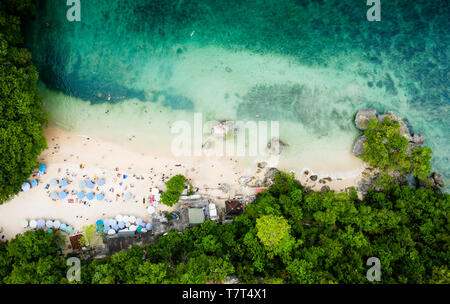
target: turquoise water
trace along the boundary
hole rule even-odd
[[[28,24],[26,43],[32,49],[34,61],[40,72],[46,107],[54,121],[70,129],[111,139],[127,138],[132,134],[137,136],[143,146],[151,146],[162,133],[168,139],[170,123],[178,119],[191,119],[193,112],[201,112],[205,120],[280,120],[281,138],[290,144],[285,156],[291,163],[315,161],[331,166],[327,159],[351,161],[350,148],[357,133],[351,122],[357,109],[371,106],[380,111],[391,110],[408,121],[412,131],[426,135],[426,143],[434,150],[433,165],[435,170],[444,174],[448,185],[450,181],[448,154],[450,146],[448,72],[449,8],[444,1],[382,1],[381,22],[367,22],[366,17],[366,0],[310,1],[161,0],[82,0],[81,22],[67,22],[65,1],[40,0],[35,20]]]

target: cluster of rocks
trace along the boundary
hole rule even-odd
[[[407,139],[409,143],[407,150],[410,154],[413,149],[422,145],[425,141],[425,136],[418,134],[411,134],[405,122],[391,111],[378,115],[375,109],[368,108],[370,109],[365,109],[359,110],[355,118],[355,122],[356,128],[363,131],[367,129],[367,125],[371,119],[376,119],[383,123],[386,118],[388,118],[392,121],[396,121],[400,124],[399,134]],[[363,177],[358,184],[358,189],[364,196],[370,188],[374,188],[376,190],[382,190],[376,188],[375,183],[380,172],[375,167],[368,166],[364,172]],[[419,180],[419,185],[435,189],[439,189],[444,186],[442,175],[434,172],[424,180]],[[365,135],[362,135],[356,140],[352,150],[353,155],[358,156],[363,155],[364,145],[367,139]],[[406,176],[397,172],[390,172],[394,182],[401,185],[404,184],[409,184]]]
[[[363,109],[358,111],[355,118],[355,122],[356,128],[363,131],[367,129],[367,125],[371,119],[378,119],[382,124],[387,117],[392,121],[396,121],[400,124],[399,134],[407,139],[409,143],[408,151],[412,151],[412,149],[421,145],[425,142],[425,137],[419,134],[415,134],[411,135],[408,128],[406,123],[402,119],[398,117],[391,111],[378,115],[375,109],[368,108],[370,109]],[[364,134],[355,141],[352,152],[354,156],[359,156],[363,155],[364,145],[367,139]]]
[[[279,155],[288,144],[285,143],[278,138],[277,137],[273,137],[267,145],[267,147],[266,151],[268,154],[275,155]]]
[[[237,133],[237,129],[234,122],[232,121],[221,121],[219,122],[213,122],[211,126],[211,135],[217,138],[224,138],[228,135],[226,134],[232,134],[234,137]]]

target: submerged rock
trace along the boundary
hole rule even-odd
[[[357,114],[356,113],[355,121],[356,127],[360,130],[365,130],[370,119],[372,118],[376,118],[376,110],[371,108],[367,109],[365,109],[359,110]]]
[[[234,122],[230,121],[223,121],[219,122],[213,122],[211,128],[211,135],[218,138],[224,138],[230,133],[234,136],[236,135],[237,131]]]
[[[280,138],[275,137],[271,139],[271,140],[267,145],[267,150],[266,148],[267,153],[275,155],[277,155],[281,154],[282,150],[288,145],[279,139]]]

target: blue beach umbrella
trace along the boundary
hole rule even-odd
[[[103,226],[104,224],[103,220],[97,220],[96,225],[99,226]]]
[[[120,229],[124,229],[125,227],[125,222],[121,221],[118,222],[118,226]]]
[[[59,196],[62,200],[63,199],[67,197],[67,193],[65,191],[61,191],[59,194]]]
[[[37,222],[37,227],[39,228],[43,228],[47,225],[46,224],[45,220],[41,219],[40,218]]]
[[[38,185],[38,181],[36,180],[32,180],[31,183],[32,187],[36,187]]]
[[[83,179],[81,182],[80,180],[79,187],[81,189],[82,189],[86,187],[86,183]]]
[[[86,196],[88,200],[92,200],[95,196],[94,193],[91,192],[86,195]]]
[[[50,185],[52,186],[56,186],[58,184],[58,180],[57,179],[53,179],[50,181]]]
[[[111,219],[110,218],[109,223],[111,226],[119,224],[117,223],[119,222],[115,219]]]
[[[66,233],[70,234],[72,232],[73,228],[71,226],[67,226],[65,230],[66,232]]]
[[[104,199],[104,194],[100,193],[98,194],[97,194],[96,198],[98,198],[96,199],[100,201]]]
[[[85,193],[80,191],[80,192],[77,193],[77,198],[81,200],[82,199],[85,197]]]
[[[144,228],[140,226],[139,227],[138,226],[136,230],[139,234],[140,233],[142,232],[142,228]]]
[[[21,188],[23,191],[27,191],[30,190],[31,186],[29,182],[25,182],[22,186]]]
[[[146,229],[150,231],[151,229],[152,231],[152,224],[151,223],[147,223],[146,228]]]
[[[67,180],[66,179],[62,179],[61,181],[61,185],[62,187],[66,187],[68,184]]]
[[[49,220],[47,220],[46,223],[46,227],[48,228],[52,228],[53,226],[53,221]]]
[[[93,182],[89,180],[89,181],[86,182],[86,187],[91,189],[94,188],[94,183]]]
[[[103,186],[105,184],[105,180],[103,179],[99,179],[97,183],[99,186]]]
[[[54,192],[51,192],[50,197],[53,199],[58,199],[58,193],[56,191],[52,191]]]
[[[49,227],[46,231],[47,234],[53,234],[53,230],[50,228]]]
[[[40,173],[41,172],[45,172],[47,168],[45,164],[41,164],[39,168]]]
[[[62,223],[59,228],[61,231],[65,231],[67,227],[67,225],[63,223]]]
[[[130,200],[132,197],[131,193],[126,193],[124,198],[126,199],[124,200]]]
[[[136,224],[139,226],[141,226],[143,220],[140,218],[139,217],[136,221]]]
[[[142,226],[144,229],[146,226],[146,224],[143,220],[139,226]]]
[[[113,230],[114,229],[115,231],[119,230],[119,226],[116,224],[111,226]]]

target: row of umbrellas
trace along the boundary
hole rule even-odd
[[[139,233],[146,232],[152,229],[152,225],[150,222],[146,223],[141,218],[137,218],[133,216],[127,216],[117,215],[116,218],[105,219],[103,220],[98,220],[96,223],[97,227],[97,231],[106,233],[110,234],[114,234],[119,231],[123,230],[128,231],[136,231]]]
[[[23,220],[22,223],[22,227],[25,228],[29,227],[34,229],[35,228],[47,228],[51,230],[54,229],[58,229],[65,232],[69,234],[72,233],[73,229],[71,226],[61,222],[57,220],[54,221],[50,220],[45,221],[44,219],[41,219],[37,220],[33,220],[27,221],[29,220]],[[48,230],[46,232],[50,233]]]
[[[23,191],[27,191],[31,189],[31,187],[36,187],[38,184],[38,180],[36,179],[32,180],[30,181],[32,182],[27,181],[23,184],[21,188],[22,190]]]

